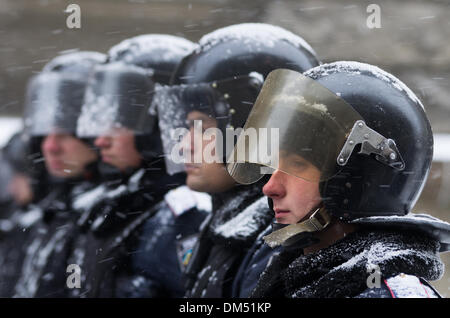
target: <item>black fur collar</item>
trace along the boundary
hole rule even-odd
[[[263,197],[262,189],[263,183],[259,182],[249,186],[237,186],[226,193],[218,195],[212,195],[213,203],[213,216],[209,227],[209,231],[208,235],[217,243],[227,245],[235,245],[248,247],[251,246],[258,236],[272,221],[273,215],[269,209],[267,202],[267,198]]]
[[[439,279],[443,274],[444,268],[438,254],[439,242],[420,233],[404,231],[400,233],[389,231],[374,230],[372,231],[358,231],[351,234],[329,247],[312,254],[298,256],[299,252],[295,253],[291,250],[281,252],[278,258],[266,269],[253,293],[252,297],[290,297],[315,298],[338,297],[355,297],[367,289],[367,279],[370,273],[366,267],[370,264],[379,265],[382,279],[386,279],[402,273],[413,275],[429,280]]]

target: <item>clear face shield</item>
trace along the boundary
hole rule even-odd
[[[195,164],[217,162],[225,163],[227,148],[230,153],[234,146],[234,141],[230,144],[227,140],[228,131],[233,129],[233,126],[242,126],[252,105],[260,86],[260,82],[252,76],[243,76],[209,83],[169,86],[156,86],[151,111],[157,113],[168,174],[185,171],[186,164]]]
[[[10,187],[13,177],[14,173],[13,169],[9,163],[4,159],[3,159],[1,153],[0,156],[0,204],[2,203],[11,201],[13,199],[12,195],[10,191]]]
[[[101,65],[96,66],[92,75],[89,79],[80,116],[77,123],[77,135],[82,138],[93,138],[118,133],[121,129],[125,129],[137,135],[144,135],[152,132],[155,122],[154,117],[150,116],[148,109],[152,99],[153,93],[153,83],[147,70],[132,66],[119,63],[113,63],[109,64]]]
[[[62,133],[74,133],[76,129],[76,121],[79,115],[80,110],[84,94],[85,85],[80,79],[69,74],[51,73],[42,73],[32,78],[28,86],[25,107],[25,129],[30,136],[45,136],[53,132]]]
[[[310,181],[316,182],[329,179],[339,172],[347,162],[355,146],[361,145],[361,154],[376,154],[376,159],[401,170],[403,162],[394,142],[385,138],[365,125],[364,120],[354,108],[338,96],[315,81],[294,71],[279,69],[270,73],[266,80],[233,151],[227,159],[227,170],[238,183],[248,184],[256,182],[265,174],[269,174],[276,170]]]

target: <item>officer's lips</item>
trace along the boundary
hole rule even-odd
[[[114,158],[115,157],[111,154],[102,150],[101,153],[102,161],[107,162],[111,162]]]
[[[65,166],[63,161],[58,159],[50,159],[46,161],[48,162],[47,163],[50,168],[50,169],[55,170],[62,170],[64,167]]]
[[[278,208],[275,208],[273,209],[275,213],[275,218],[279,218],[291,212],[290,211],[290,210]]]
[[[192,164],[188,163],[184,165],[186,166],[185,167],[186,173],[191,173],[199,170],[201,165],[199,164]]]
[[[110,162],[111,161],[113,157],[108,155],[102,155],[102,161],[106,162]]]

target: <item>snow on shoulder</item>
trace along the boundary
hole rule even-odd
[[[198,192],[191,190],[186,186],[184,185],[169,191],[165,196],[165,200],[167,204],[175,215],[178,216],[191,209],[195,207],[199,210],[205,211],[209,213],[212,209],[212,204],[210,195],[204,193]]]
[[[247,237],[253,234],[254,232],[259,230],[261,219],[261,213],[268,213],[268,205],[267,198],[263,196],[247,207],[243,211],[227,222],[221,225],[214,229],[215,233],[220,235],[225,238],[238,237]]]
[[[415,276],[403,274],[399,274],[386,280],[386,284],[389,288],[390,291],[395,298],[427,298],[436,297],[434,292],[429,288],[421,283],[419,279]]]

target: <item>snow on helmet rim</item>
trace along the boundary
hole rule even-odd
[[[395,76],[383,70],[376,66],[370,64],[354,61],[338,61],[331,63],[323,64],[306,71],[303,75],[316,79],[321,76],[329,75],[332,71],[336,70],[350,74],[358,75],[361,74],[361,71],[369,73],[373,75],[379,79],[387,83],[391,84],[398,90],[407,94],[409,98],[418,104],[425,112],[425,107],[413,91],[405,84]],[[318,69],[320,71],[318,74]]]
[[[134,45],[139,46],[139,52],[146,51],[144,52],[149,52],[160,49],[167,50],[167,54],[163,56],[163,60],[169,60],[175,57],[183,57],[192,51],[198,45],[190,41],[181,37],[165,34],[145,34],[126,39],[112,47],[107,53],[111,60],[118,60],[118,56],[123,52],[127,50]],[[136,56],[136,53],[132,54]]]
[[[152,75],[153,73],[152,71],[136,65],[132,65],[125,63],[122,61],[113,61],[108,63],[102,64],[100,64],[94,67],[94,71],[102,71],[106,69],[107,71],[112,72],[131,71],[140,74],[144,76]]]
[[[206,47],[212,46],[220,42],[231,39],[250,39],[257,42],[262,45],[272,47],[274,46],[273,41],[285,41],[297,47],[303,47],[313,55],[315,56],[316,54],[312,47],[301,37],[281,27],[264,23],[242,23],[221,28],[203,36],[199,41],[200,46],[196,49],[198,54]]]
[[[54,58],[43,67],[43,72],[49,72],[54,71],[56,67],[60,66],[71,65],[74,63],[80,63],[91,64],[93,59],[99,63],[106,61],[106,55],[102,53],[93,51],[77,51],[75,52],[62,54]]]
[[[385,220],[396,221],[408,220],[419,221],[425,221],[431,224],[439,224],[447,226],[450,228],[450,223],[428,214],[417,213],[415,212],[411,212],[405,215],[396,215],[376,216],[372,216],[360,217],[349,222],[352,223],[358,223],[366,221],[387,221]]]

